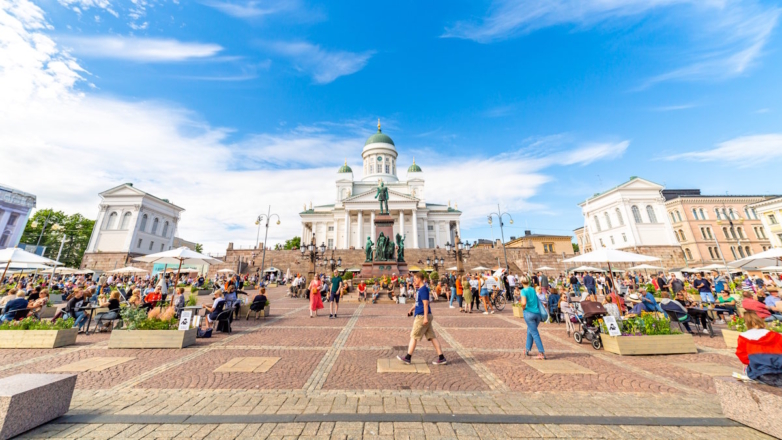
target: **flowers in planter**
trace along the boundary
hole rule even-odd
[[[735,315],[726,323],[730,330],[741,332],[747,331],[747,328],[744,319]]]
[[[169,330],[177,328],[177,322],[175,316],[175,310],[170,307],[161,312],[158,308],[151,309],[148,314],[144,309],[132,308],[123,309],[120,313],[124,323],[124,328],[128,330]]]
[[[32,317],[28,317],[18,321],[7,321],[0,325],[0,330],[63,330],[73,328],[75,320],[72,318],[66,320],[60,319],[54,322],[47,320],[39,320]]]
[[[643,312],[641,315],[619,321],[617,323],[623,336],[643,336],[666,335],[679,334],[679,330],[671,330],[670,321],[667,317],[662,316],[658,313],[651,313]],[[608,330],[602,318],[597,321],[603,334],[608,334]]]

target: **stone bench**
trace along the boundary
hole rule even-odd
[[[66,374],[20,374],[0,379],[0,440],[5,440],[37,427],[65,414],[69,409],[76,381],[78,375]]]
[[[733,420],[777,438],[782,438],[782,388],[771,387],[763,384],[741,382],[733,378],[725,377],[719,377],[714,379],[717,392],[724,415]]]

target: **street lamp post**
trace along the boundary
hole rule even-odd
[[[506,212],[502,212],[498,203],[498,211],[495,213],[490,213],[488,217],[488,222],[491,227],[492,223],[492,217],[495,216],[498,218],[501,232],[501,237],[504,256],[506,268],[506,272],[509,271],[509,266],[507,258],[507,254],[504,241],[504,232],[503,228],[504,224],[502,220],[503,216],[507,215],[510,220],[509,221],[512,226],[513,220],[511,215]]]
[[[342,262],[341,257],[339,257],[335,260],[334,250],[332,248],[331,257],[327,260],[324,259],[324,265],[328,265],[330,268],[332,273],[334,271],[336,267],[340,267],[342,266]]]
[[[458,234],[455,234],[455,243],[453,246],[447,242],[445,246],[447,255],[456,259],[457,267],[457,277],[461,277],[465,274],[463,263],[469,255],[471,246],[469,242],[462,243]],[[466,250],[466,255],[463,254]]]
[[[268,233],[270,217],[277,216],[277,225],[281,224],[279,215],[270,213],[270,205],[267,214],[265,215],[262,214],[257,217],[255,224],[259,226],[257,239],[256,244],[256,248],[257,250],[260,227],[261,222],[265,219],[265,233],[263,254],[261,268],[261,272],[263,273],[265,261],[265,256],[267,244]]]
[[[301,254],[301,258],[306,260],[310,260],[312,269],[311,273],[312,277],[308,281],[308,282],[312,280],[316,273],[316,261],[324,259],[326,247],[323,243],[319,246],[316,245],[315,237],[313,233],[313,235],[310,244],[306,245],[302,243],[300,247]]]
[[[441,257],[438,259],[436,252],[435,250],[432,257],[427,257],[426,261],[426,265],[429,266],[433,266],[435,271],[439,274],[439,270],[438,270],[440,266],[444,265],[444,259]]]

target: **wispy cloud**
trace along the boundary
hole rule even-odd
[[[516,108],[516,104],[510,104],[508,105],[503,105],[491,108],[483,112],[482,114],[484,117],[493,118],[503,117],[512,114]]]
[[[243,19],[257,18],[277,13],[292,7],[292,3],[283,2],[239,1],[205,1],[204,4],[220,11],[227,15]]]
[[[694,108],[700,105],[693,103],[689,103],[687,104],[672,105],[664,106],[654,107],[650,110],[657,112],[664,112],[677,111],[689,109]]]
[[[650,78],[640,86],[644,88],[663,81],[675,80],[731,77],[744,73],[761,54],[773,30],[777,26],[782,9],[773,5],[765,5],[755,0],[532,0],[522,2],[511,0],[495,0],[486,16],[480,21],[460,21],[445,30],[443,37],[467,39],[482,43],[488,43],[530,33],[543,28],[555,26],[570,26],[582,30],[604,23],[631,25],[647,15],[662,10],[676,15],[675,26],[691,30],[691,41],[685,44],[689,51],[672,54],[671,59],[687,58],[689,62],[682,66]]]
[[[342,76],[349,75],[359,71],[366,66],[374,51],[367,51],[359,53],[344,51],[331,51],[324,49],[317,45],[306,42],[274,42],[267,45],[274,52],[289,59],[298,70],[311,76],[316,83],[321,84],[329,83]]]
[[[74,54],[87,58],[98,58],[119,59],[144,63],[178,62],[196,59],[202,59],[211,57],[224,50],[220,45],[211,43],[186,42],[170,39],[111,36],[77,37],[64,36],[61,39],[65,46],[70,47]]]
[[[716,148],[702,151],[690,152],[668,156],[664,159],[671,160],[687,159],[702,162],[718,162],[731,163],[741,167],[747,167],[755,165],[760,161],[774,160],[782,158],[782,133],[771,133],[739,137],[717,144]]]

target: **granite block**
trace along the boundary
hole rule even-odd
[[[777,438],[782,438],[782,393],[782,389],[772,387],[762,384],[741,382],[733,378],[719,377],[714,379],[724,416]]]
[[[72,374],[20,374],[0,379],[0,440],[5,440],[39,426],[63,415],[68,411],[76,382],[77,376]]]

